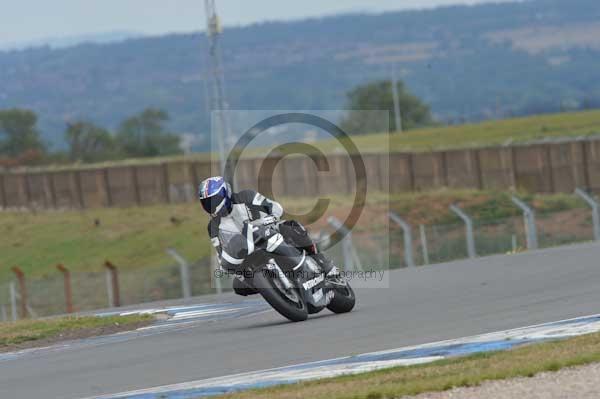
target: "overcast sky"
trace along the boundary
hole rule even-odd
[[[0,0],[0,45],[28,42],[48,38],[57,38],[120,31],[134,32],[146,34],[161,34],[169,32],[183,32],[204,30],[204,0]],[[244,25],[267,20],[299,19],[309,17],[356,11],[375,12],[413,8],[425,8],[441,5],[491,2],[495,0],[298,0],[217,0],[217,7],[224,25]]]

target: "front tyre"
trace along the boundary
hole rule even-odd
[[[354,308],[356,300],[354,292],[352,288],[348,282],[340,282],[336,281],[331,283],[332,289],[334,292],[333,298],[327,307],[331,311],[338,314],[350,312]]]
[[[305,303],[297,289],[293,288],[290,290],[285,289],[275,273],[264,270],[254,274],[254,285],[266,301],[279,313],[291,321],[295,322],[307,320],[308,315],[308,311]]]

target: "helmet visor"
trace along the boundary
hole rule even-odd
[[[226,198],[222,195],[219,194],[200,200],[203,208],[206,212],[211,214],[215,214],[221,209],[225,206]]]

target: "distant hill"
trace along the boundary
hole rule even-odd
[[[55,49],[74,46],[80,44],[89,43],[102,44],[116,42],[143,36],[143,34],[129,31],[113,31],[109,32],[96,34],[90,34],[56,37],[52,37],[22,42],[18,42],[0,43],[0,50],[6,50],[4,51],[48,46]]]
[[[451,122],[600,106],[600,3],[596,0],[536,0],[526,2],[447,7],[432,10],[396,12],[377,15],[348,15],[291,22],[272,22],[225,30],[223,37],[224,60],[229,101],[232,109],[333,109],[343,107],[346,93],[355,85],[390,75],[391,67],[396,66],[411,90],[428,102],[439,119]],[[47,140],[61,144],[65,121],[83,117],[114,129],[120,120],[150,105],[167,109],[172,116],[171,129],[184,133],[204,133],[210,124],[206,112],[204,77],[207,49],[206,38],[201,34],[178,35],[132,39],[110,44],[84,44],[62,49],[44,47],[19,51],[0,52],[0,108],[17,106],[34,109],[41,117],[40,125]]]

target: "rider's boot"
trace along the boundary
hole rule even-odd
[[[234,277],[232,287],[235,293],[242,296],[247,296],[251,295],[258,294],[258,290],[248,284],[244,281],[241,280],[239,276],[235,276],[237,277]]]
[[[309,256],[316,261],[327,277],[337,277],[340,273],[338,268],[325,256],[315,250],[309,252],[290,245],[282,239],[275,239],[272,236],[273,242],[280,243],[271,249],[267,244],[267,251],[272,253],[278,255],[291,264],[287,266],[295,270],[296,270],[303,261],[305,256]]]
[[[340,275],[339,269],[332,261],[321,253],[317,253],[310,256],[315,259],[327,277],[332,277]]]

